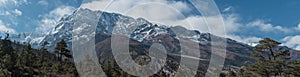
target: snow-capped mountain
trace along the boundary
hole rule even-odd
[[[56,43],[63,39],[68,43],[69,49],[71,49],[72,43],[72,34],[73,26],[75,22],[84,21],[98,21],[97,25],[96,34],[103,33],[108,34],[112,34],[114,27],[118,27],[114,29],[115,33],[119,33],[124,34],[133,39],[140,42],[144,42],[149,41],[154,37],[161,34],[168,34],[174,37],[175,39],[178,36],[182,38],[186,38],[198,43],[203,44],[209,44],[211,36],[212,37],[216,38],[220,38],[220,37],[212,35],[209,33],[201,33],[200,31],[194,30],[189,30],[181,26],[176,26],[164,25],[152,23],[142,18],[139,18],[135,19],[131,17],[115,13],[111,13],[100,11],[94,11],[87,9],[78,9],[71,14],[72,15],[62,17],[59,21],[57,25],[49,32],[45,34],[33,33],[21,33],[17,35],[13,35],[11,39],[21,42],[25,42],[30,43],[35,47],[40,46],[43,42],[47,41],[51,44],[47,45],[50,50],[53,49]],[[77,18],[81,16],[86,17],[90,20],[83,20],[79,18]]]
[[[87,9],[79,9],[76,11],[71,15],[62,18],[59,22],[57,26],[51,31],[47,33],[47,34],[40,43],[46,41],[50,41],[50,43],[49,48],[53,48],[56,42],[60,41],[62,39],[66,40],[68,44],[68,46],[71,46],[72,38],[72,33],[74,22],[81,21],[89,21],[87,20],[76,19],[76,17],[80,16],[84,16],[89,18],[92,20],[98,20],[97,28],[96,30],[96,34],[100,33],[111,34],[112,34],[113,30],[115,26],[117,27],[115,30],[116,33],[121,33],[126,35],[132,39],[136,40],[140,42],[151,39],[151,38],[156,36],[160,34],[169,34],[173,36],[177,35],[173,32],[180,32],[178,36],[179,36],[190,39],[196,42],[198,42],[204,44],[208,43],[208,42],[210,35],[209,33],[200,33],[199,31],[191,30],[187,30],[186,28],[179,26],[171,27],[166,25],[162,25],[151,23],[148,21],[142,18],[135,19],[131,17],[122,15],[121,14],[104,12],[100,11],[94,11]],[[100,15],[101,14],[100,18],[96,19],[95,17]]]
[[[80,32],[85,30],[86,27],[90,27],[90,25],[86,24],[81,25],[81,27],[75,28],[73,31],[73,28],[76,22],[81,22],[85,21],[86,23],[90,23],[97,22],[96,30],[96,34],[95,38],[97,54],[103,56],[109,56],[105,58],[110,59],[111,54],[107,53],[107,52],[111,51],[111,42],[110,38],[112,34],[116,33],[123,34],[128,37],[129,37],[131,41],[132,47],[136,52],[133,53],[140,53],[136,51],[138,50],[145,51],[150,44],[155,43],[160,43],[166,47],[167,53],[171,53],[171,55],[173,59],[178,60],[176,53],[180,51],[180,46],[178,43],[178,39],[181,38],[187,39],[190,41],[184,41],[190,43],[191,41],[199,44],[200,49],[195,50],[191,49],[191,51],[197,51],[201,50],[201,57],[195,57],[203,60],[209,60],[211,56],[210,57],[211,51],[211,38],[220,39],[226,39],[227,43],[227,48],[223,49],[217,47],[218,52],[222,52],[222,50],[226,50],[226,56],[221,56],[226,58],[227,61],[235,61],[232,63],[224,63],[227,65],[231,65],[240,66],[254,59],[250,57],[250,53],[254,51],[252,46],[238,42],[234,40],[227,38],[219,37],[209,33],[202,33],[196,30],[189,30],[181,26],[174,26],[158,24],[152,23],[142,18],[137,18],[137,19],[119,14],[115,13],[111,13],[100,11],[94,11],[87,9],[77,9],[73,14],[61,18],[56,27],[45,35],[30,34],[18,35],[19,40],[23,40],[31,43],[35,45],[40,45],[47,40],[50,43],[47,48],[51,51],[54,49],[56,43],[63,39],[67,42],[69,49],[71,49],[73,36],[72,35],[74,31]],[[163,70],[166,72],[174,72],[176,68],[171,66],[172,67],[165,67]],[[178,64],[180,61],[171,62],[172,59],[168,59],[168,61],[171,61],[170,63]],[[199,64],[199,66],[205,68],[201,70],[203,70],[207,67],[205,64]],[[136,55],[137,59],[141,59],[141,55]],[[194,59],[194,57],[188,55],[186,56]],[[95,34],[89,34],[84,36],[90,36]],[[203,71],[199,71],[203,73],[204,75]],[[175,53],[175,55],[172,54]]]
[[[75,22],[79,22],[86,21],[92,22],[96,21],[97,23],[96,30],[96,38],[97,34],[104,34],[111,35],[113,32],[118,33],[124,34],[129,37],[129,38],[145,44],[150,43],[148,42],[163,41],[161,40],[155,40],[152,38],[157,38],[157,36],[165,34],[169,35],[172,38],[185,38],[198,43],[202,45],[209,45],[211,40],[211,38],[218,38],[222,39],[224,37],[219,37],[209,33],[201,33],[200,31],[194,30],[189,30],[181,26],[174,26],[158,24],[152,23],[142,18],[139,18],[135,19],[131,17],[122,15],[121,14],[105,12],[101,11],[94,11],[87,9],[77,9],[77,10],[73,12],[74,13],[68,16],[62,17],[54,29],[44,35],[32,33],[26,33],[14,36],[13,38],[17,40],[21,40],[21,42],[28,42],[32,44],[37,46],[42,44],[43,42],[47,41],[51,44],[48,45],[49,50],[53,50],[56,43],[63,39],[68,43],[69,49],[71,49],[72,43],[72,37],[73,27],[75,23]],[[252,50],[253,52],[252,46],[250,46],[246,44],[241,43],[231,39],[227,39],[227,48],[228,50],[232,50],[233,53],[237,53],[242,54],[249,56]],[[82,25],[82,27],[78,27],[81,29],[75,29],[78,30],[83,30],[84,27],[88,27],[90,25]],[[79,17],[86,17],[85,20]],[[238,49],[244,49],[243,52],[242,52]],[[99,38],[95,39],[99,41]],[[103,38],[101,41],[104,40]],[[115,29],[113,28],[116,27]]]
[[[224,57],[226,60],[223,66],[229,65],[238,66],[242,66],[245,64],[250,63],[255,60],[249,54],[254,51],[253,46],[236,41],[228,38],[220,37],[214,35],[209,33],[201,33],[200,31],[187,29],[181,26],[176,26],[157,24],[142,18],[137,18],[137,19],[119,14],[100,11],[94,11],[87,9],[78,9],[72,13],[74,14],[62,17],[56,26],[50,31],[46,34],[32,33],[28,33],[12,34],[9,39],[24,43],[22,42],[30,43],[33,47],[38,48],[42,43],[46,41],[50,43],[47,47],[50,52],[52,52],[57,42],[63,39],[67,42],[69,49],[72,49],[72,40],[78,38],[73,38],[72,34],[78,32],[83,32],[87,29],[84,28],[90,27],[89,23],[93,23],[96,22],[96,34],[87,34],[82,36],[90,36],[95,35],[96,50],[97,56],[101,56],[100,63],[105,64],[105,61],[109,59],[113,59],[111,51],[111,38],[112,34],[123,34],[130,38],[130,53],[133,59],[137,62],[144,60],[150,61],[148,55],[144,52],[148,52],[150,47],[154,43],[158,43],[162,44],[165,48],[168,56],[167,63],[165,67],[161,70],[171,76],[180,67],[176,67],[180,64],[180,58],[186,58],[200,60],[198,69],[197,73],[201,74],[198,76],[203,76],[207,70],[208,64],[212,54],[212,50],[215,49],[215,52],[222,52],[226,51],[226,56],[223,56],[217,53],[217,57]],[[220,47],[216,47],[212,48],[211,42],[212,38],[215,39],[226,39],[227,48]],[[179,48],[189,49],[185,52],[200,52],[202,56],[197,57],[190,55],[182,55],[177,52],[184,52]],[[187,46],[181,46],[179,40],[183,38],[185,43],[195,43],[199,45]],[[292,59],[299,59],[298,56],[300,55],[298,51],[293,50],[291,53]],[[74,28],[75,22],[86,22],[80,25],[82,27]],[[287,47],[280,47],[277,49],[288,50],[292,50]],[[188,69],[183,69],[188,71]]]
[[[112,55],[107,55],[106,50],[110,51],[110,42],[109,38],[107,38],[103,38],[106,36],[111,37],[109,36],[113,34],[113,30],[116,33],[124,34],[124,35],[129,37],[131,40],[135,40],[137,45],[143,45],[142,47],[135,49],[138,50],[146,50],[147,44],[149,44],[152,42],[162,41],[166,41],[168,39],[154,40],[159,36],[164,36],[165,33],[167,38],[169,35],[172,40],[180,36],[181,38],[185,38],[190,39],[195,42],[198,42],[202,44],[208,44],[208,43],[210,39],[210,34],[208,33],[200,33],[199,31],[189,30],[188,30],[183,27],[177,26],[173,27],[165,25],[155,24],[148,21],[142,18],[133,19],[132,17],[121,15],[122,14],[104,12],[100,11],[94,11],[87,9],[78,9],[71,15],[62,18],[54,29],[47,33],[47,34],[40,43],[41,43],[45,41],[51,42],[50,43],[48,47],[50,50],[54,48],[56,43],[63,39],[68,43],[69,49],[71,49],[73,36],[72,37],[72,32],[75,31],[84,31],[85,28],[90,26],[86,24],[84,24],[79,27],[75,29],[73,27],[77,21],[78,22],[87,21],[87,23],[95,21],[99,21],[97,22],[96,31],[96,37],[98,36],[99,37],[104,39],[100,41],[95,42],[98,44],[98,43],[99,42],[100,45],[96,45],[98,48],[96,49],[101,49],[102,52],[97,52],[102,56],[110,56]],[[178,44],[175,45],[176,42],[171,42],[169,43],[165,43],[163,44],[167,46],[166,49],[170,52],[175,52],[179,50]],[[175,67],[166,67],[164,68],[165,72],[174,72]],[[136,55],[136,60],[144,60],[140,58],[138,58],[144,55]],[[104,58],[107,59],[111,59],[108,57]],[[175,62],[176,65],[179,62]],[[82,17],[86,17],[87,18],[82,18]],[[175,33],[175,32],[179,32],[180,33]],[[95,38],[95,39],[99,39],[100,38]],[[180,34],[180,35],[176,35],[176,34]],[[89,36],[91,35],[87,35],[85,36]],[[133,47],[137,47],[139,46],[135,46]],[[136,52],[134,53],[138,53],[140,52]]]
[[[43,39],[45,35],[45,34],[38,33],[32,32],[30,33],[24,33],[14,34],[10,34],[9,38],[13,41],[15,41],[21,43],[30,43],[33,47],[38,48],[39,44]]]

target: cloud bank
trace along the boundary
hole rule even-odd
[[[192,9],[188,6],[189,4],[179,1],[154,0],[132,0],[128,1],[122,0],[117,0],[113,2],[110,1],[112,0],[99,0],[95,1],[85,2],[81,5],[81,8],[86,8],[94,10],[98,10],[118,13],[136,18],[141,17],[146,19],[152,22],[176,26],[176,25],[180,25],[187,28],[188,29],[194,30],[198,30],[202,32],[208,33],[212,31],[218,31],[215,33],[220,33],[223,31],[220,29],[211,29],[206,23],[203,16],[199,15],[197,15],[185,17],[182,13],[191,13],[193,9]],[[255,30],[263,32],[270,32],[270,33],[279,31],[285,33],[289,33],[293,32],[290,30],[295,30],[295,28],[286,28],[282,26],[278,25],[275,25],[259,19],[245,23],[240,22],[241,18],[238,14],[232,13],[230,12],[235,8],[231,6],[228,7],[222,10],[222,12],[226,12],[226,14],[223,14],[224,22],[226,30],[227,37],[231,38],[240,42],[242,42],[247,44],[256,45],[254,44],[263,38],[261,38],[254,36],[240,36],[235,33],[244,32],[240,30],[243,29],[248,29]],[[216,16],[208,16],[210,17],[206,17],[206,21],[213,22],[217,22],[219,21]],[[211,25],[215,25],[221,26],[224,24],[215,24],[217,23]],[[298,27],[300,31],[300,26],[298,26]],[[155,3],[159,3],[160,4],[155,4]]]
[[[75,9],[74,7],[68,6],[61,6],[51,11],[48,14],[42,15],[39,16],[43,18],[39,23],[41,24],[35,29],[37,32],[43,32],[43,33],[47,32],[56,26],[58,21],[64,16],[72,14],[72,13]]]
[[[272,24],[268,23],[264,22],[266,21],[260,20],[258,20],[251,22],[245,25],[251,27],[252,28],[256,28],[262,31],[267,32],[272,32],[279,31],[283,32],[288,33],[292,30],[291,29],[285,28],[281,26],[276,26]]]
[[[297,35],[293,36],[288,36],[283,39],[283,41],[286,43],[282,43],[285,45],[289,47],[296,48],[294,49],[300,50],[300,35]]]
[[[22,14],[22,12],[20,10],[16,9],[11,13],[13,13],[17,16],[21,16]]]
[[[7,32],[12,33],[16,33],[16,31],[15,30],[11,28],[6,25],[0,20],[0,32]]]

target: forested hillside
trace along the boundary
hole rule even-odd
[[[46,77],[53,76],[63,76],[70,77],[78,76],[74,63],[72,60],[72,55],[70,51],[71,50],[66,49],[67,46],[65,42],[62,40],[56,44],[56,46],[53,52],[55,52],[56,53],[51,53],[44,47],[49,43],[45,42],[42,46],[42,48],[38,49],[36,49],[32,48],[30,44],[24,43],[12,42],[9,38],[9,33],[5,38],[0,40],[0,77],[41,77],[48,76]]]

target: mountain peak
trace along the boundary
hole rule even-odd
[[[78,9],[72,14],[68,16],[62,18],[54,29],[47,34],[41,43],[44,41],[58,42],[62,39],[66,40],[66,41],[70,47],[71,46],[72,34],[72,33],[74,22],[80,22],[89,21],[85,23],[97,22],[98,23],[96,29],[96,34],[103,33],[108,34],[112,34],[113,32],[118,33],[124,34],[132,39],[142,42],[145,39],[151,39],[151,37],[154,37],[161,34],[168,34],[174,36],[180,36],[186,38],[191,39],[197,42],[205,41],[209,40],[205,38],[200,38],[203,36],[207,37],[205,33],[202,34],[198,31],[193,30],[189,30],[181,26],[177,26],[171,27],[164,25],[162,25],[154,24],[150,22],[143,18],[139,18],[135,19],[131,17],[122,15],[117,13],[112,13],[100,11],[93,11],[89,9],[85,9],[79,8],[81,9]],[[83,20],[79,17],[87,17],[88,20]],[[50,44],[50,48],[54,48],[54,44]],[[175,32],[180,32],[178,33],[173,33]],[[87,25],[82,25],[85,26]]]

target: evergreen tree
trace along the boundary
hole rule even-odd
[[[15,68],[16,52],[13,48],[11,44],[13,43],[9,40],[9,35],[10,34],[6,33],[6,37],[2,40],[0,42],[1,43],[0,48],[0,57],[1,61],[0,59],[0,65],[1,63],[4,68],[5,66],[5,70],[3,71],[7,71],[6,70],[12,73],[13,73],[16,71]],[[12,75],[14,74],[10,74]]]
[[[68,47],[66,42],[63,40],[62,40],[56,44],[55,51],[54,51],[57,55],[58,56],[58,60],[60,61],[64,58],[63,57],[69,58],[68,59],[72,58],[72,56],[71,51],[66,48]]]
[[[56,53],[58,61],[59,61],[59,63],[52,65],[54,66],[53,69],[54,69],[56,74],[60,74],[71,73],[77,74],[76,68],[73,61],[71,61],[72,57],[73,59],[71,51],[66,48],[68,47],[66,42],[63,40],[61,40],[61,41],[57,43],[55,48],[54,51]],[[64,60],[64,61],[61,60],[65,59]]]
[[[292,61],[291,63],[290,61],[289,70],[285,70],[285,71],[290,72],[291,75],[289,76],[293,77],[291,76],[296,77],[300,77],[300,71],[299,73],[300,67],[300,61]]]
[[[44,42],[41,46],[43,47],[39,49],[33,49],[30,44],[26,44],[26,43],[22,44],[18,44],[10,41],[9,39],[9,35],[7,32],[7,36],[3,39],[0,39],[0,77],[54,77],[68,73],[75,74],[73,75],[78,76],[78,74],[75,67],[74,62],[71,61],[72,55],[70,51],[71,50],[67,50],[67,45],[65,41],[63,40],[58,43],[55,50],[59,52],[57,56],[59,56],[59,60],[55,60],[51,58],[53,57],[56,58],[55,54],[48,52],[45,46],[50,43]],[[61,61],[62,59],[63,58],[68,59],[64,61]],[[15,49],[14,48],[18,48],[17,50]],[[17,46],[15,47],[13,48],[13,46]]]
[[[47,51],[46,47],[49,43],[46,41],[40,46],[42,46],[41,50],[40,48],[42,60],[44,60],[45,57],[49,57],[47,55],[48,51]]]
[[[17,72],[15,73],[19,73],[15,75],[22,76],[32,76],[39,75],[39,70],[36,68],[40,67],[40,63],[37,62],[39,61],[37,56],[36,53],[34,53],[33,49],[32,49],[30,44],[26,45],[24,45],[23,48],[22,52],[19,55],[16,63],[16,67],[18,67]]]
[[[0,77],[4,77],[11,76],[11,72],[6,69],[2,63],[0,63]]]
[[[228,76],[226,77],[236,77],[236,73],[230,70],[228,73]]]
[[[51,68],[50,66],[54,64],[50,62],[52,60],[52,56],[51,58],[52,54],[46,49],[46,46],[49,44],[46,40],[41,46],[42,46],[39,51],[41,52],[41,55],[37,57],[40,57],[38,61],[40,61],[37,63],[40,63],[40,69],[39,67],[42,76],[48,76],[52,74],[50,72]]]
[[[284,70],[288,69],[287,66],[288,62],[287,62],[289,58],[289,50],[282,50],[278,49],[278,48],[281,43],[280,43],[269,38],[266,38],[260,41],[259,40],[259,45],[255,46],[254,48],[255,52],[254,52],[250,55],[255,58],[257,58],[257,62],[256,62],[252,64],[245,70],[242,71],[247,71],[239,74],[245,75],[249,74],[263,76],[261,77],[279,76],[283,76],[288,74],[287,72],[286,74]]]

